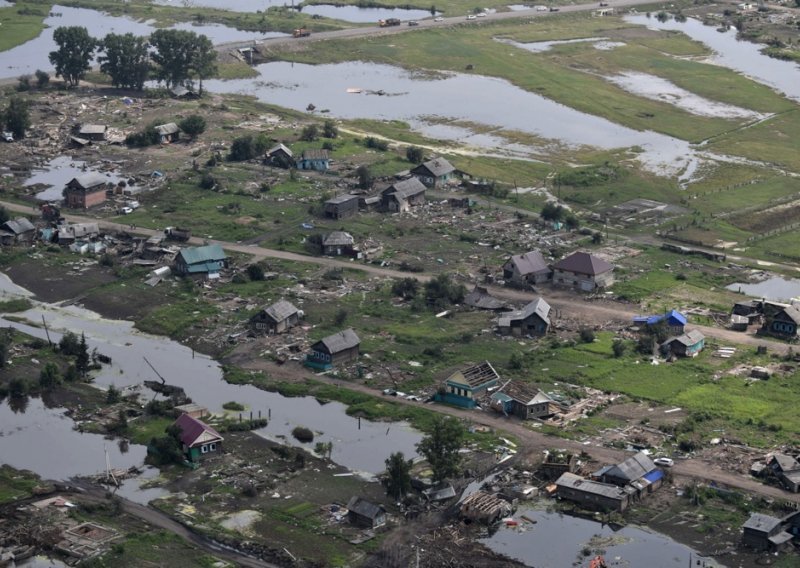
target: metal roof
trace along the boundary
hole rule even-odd
[[[104,134],[107,129],[107,125],[87,124],[86,125],[82,125],[79,131],[79,134],[84,135],[100,134]]]
[[[200,264],[216,261],[225,260],[227,257],[220,245],[215,244],[198,247],[190,247],[181,250],[179,254],[187,265]]]
[[[594,276],[608,272],[614,269],[613,265],[598,257],[585,252],[576,252],[571,255],[561,260],[553,266],[553,269]]]
[[[692,330],[682,335],[668,340],[663,344],[668,344],[673,342],[677,342],[689,347],[696,344],[705,339],[704,335],[698,330]]]
[[[328,353],[333,354],[341,352],[357,346],[361,343],[359,338],[352,328],[349,328],[342,331],[322,339],[318,344],[322,344],[327,349]]]
[[[325,202],[327,204],[341,204],[356,199],[357,201],[358,196],[350,194],[344,194],[337,196],[330,199]]]
[[[615,485],[589,480],[569,472],[564,472],[555,483],[557,487],[563,487],[577,490],[613,499],[625,499],[628,495],[623,489]]]
[[[426,187],[416,178],[413,177],[393,184],[382,193],[387,194],[395,193],[399,198],[408,198],[426,191]]]
[[[473,388],[475,388],[500,379],[499,375],[493,367],[488,361],[484,362],[456,372],[451,375],[447,380],[460,384],[465,384]]]
[[[386,511],[382,506],[374,504],[358,496],[353,496],[349,501],[347,507],[348,510],[357,514],[357,515],[365,517],[373,520]]]
[[[180,129],[176,123],[167,123],[165,124],[156,126],[155,129],[158,134],[163,136],[173,134],[180,132]]]
[[[182,443],[189,447],[201,442],[204,443],[223,440],[222,436],[213,428],[188,414],[183,414],[173,423],[181,429],[180,439]]]
[[[799,310],[793,306],[787,306],[781,310],[784,314],[796,324],[800,325],[800,310]]]
[[[2,226],[16,235],[19,235],[26,232],[35,230],[34,225],[30,221],[30,220],[24,217],[21,217],[14,220],[10,220],[4,223]]]
[[[551,309],[549,305],[544,299],[540,297],[526,305],[522,310],[510,312],[499,319],[499,327],[509,327],[515,321],[522,321],[534,314],[538,315],[548,326],[550,325],[549,314]]]
[[[302,160],[329,160],[329,154],[327,150],[323,149],[308,149],[302,152]]]
[[[326,236],[323,241],[323,246],[349,246],[354,244],[354,239],[352,235],[346,232],[342,231],[334,231],[327,235]]]
[[[422,163],[411,171],[414,173],[425,173],[417,171],[423,169],[428,171],[432,176],[437,177],[443,176],[453,172],[455,169],[445,158],[435,158]]]
[[[80,188],[85,189],[93,188],[99,185],[104,185],[108,182],[108,178],[104,175],[98,172],[87,172],[72,179],[67,185],[76,185]]]
[[[284,300],[281,300],[264,309],[265,314],[276,322],[282,322],[298,312],[298,310],[294,305],[289,302]]]
[[[656,467],[652,460],[643,452],[639,452],[607,470],[606,475],[629,481],[629,482],[636,481],[655,469]]]
[[[778,466],[782,472],[786,472],[798,469],[800,469],[800,464],[794,457],[784,454],[776,453],[773,454],[771,462],[774,461]]]
[[[750,517],[743,526],[744,529],[748,529],[756,531],[769,533],[781,524],[781,519],[768,515],[760,513],[752,513]]]
[[[278,151],[282,151],[286,153],[289,157],[293,157],[293,153],[288,147],[281,143],[279,143],[267,151],[266,155],[271,156]]]
[[[549,402],[553,402],[553,400],[539,389],[533,385],[528,384],[518,381],[510,381],[500,389],[501,391],[517,402],[526,406],[534,404]]]
[[[511,256],[509,260],[506,264],[510,263],[514,265],[519,273],[523,276],[530,274],[547,273],[551,272],[551,269],[541,253],[538,251],[531,251],[523,254]]]

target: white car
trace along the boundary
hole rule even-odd
[[[125,215],[133,213],[133,209],[130,207],[124,206],[126,207],[122,207],[119,209],[119,213]]]
[[[535,6],[536,11],[548,11],[548,7],[541,5],[537,5],[539,6]]]
[[[435,22],[440,22],[444,21],[444,18],[440,16],[439,16],[435,18],[434,19]]]
[[[468,14],[466,18],[468,20],[474,20],[476,19],[476,15],[472,14]]]
[[[2,138],[5,142],[9,142],[9,143],[14,141],[13,133],[8,131],[3,131],[2,134]]]
[[[674,465],[674,461],[670,458],[664,457],[659,457],[655,459],[654,458],[653,463],[657,465],[667,467],[671,467]]]
[[[477,17],[486,17],[487,15],[487,13],[486,12],[482,12],[477,14]]]

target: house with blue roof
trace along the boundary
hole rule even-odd
[[[634,316],[633,323],[638,326],[648,328],[662,323],[665,324],[671,336],[683,334],[687,321],[686,316],[674,309],[663,314],[646,316]]]
[[[210,278],[217,277],[220,271],[226,267],[226,263],[227,257],[221,246],[214,244],[198,247],[189,247],[181,250],[176,258],[175,265],[175,272],[181,275],[208,275]]]

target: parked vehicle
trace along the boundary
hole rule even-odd
[[[119,208],[119,213],[125,215],[133,213],[133,209],[129,207],[125,206]]]
[[[175,227],[167,227],[164,231],[166,238],[181,241],[188,241],[191,237],[191,231],[187,229],[183,229]]]
[[[124,205],[134,210],[139,208],[140,207],[140,203],[138,201],[134,200],[130,200],[124,203],[126,204]]]
[[[549,10],[551,12],[558,12],[560,9],[557,7],[550,7]]]
[[[418,26],[420,22],[416,21],[413,20],[408,22],[408,26]]]
[[[441,22],[445,19],[441,16],[437,16],[439,17],[434,18],[434,21],[437,22]]]
[[[653,463],[657,465],[667,467],[671,467],[674,465],[674,461],[670,458],[664,457],[659,457],[655,459],[654,458]]]
[[[482,12],[477,14],[477,17],[486,17],[487,15],[487,13],[486,12]]]
[[[468,14],[466,18],[468,20],[474,20],[476,19],[476,15],[472,14]]]
[[[379,21],[379,27],[383,27],[398,26],[401,24],[401,20],[397,18],[387,18],[389,19]]]
[[[2,133],[2,137],[5,142],[9,142],[9,143],[14,141],[13,133],[9,131],[3,131]]]
[[[311,35],[310,31],[304,28],[298,28],[293,31],[293,37],[298,38],[303,37],[307,37]]]

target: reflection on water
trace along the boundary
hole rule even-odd
[[[302,0],[198,0],[153,0],[154,4],[182,7],[203,7],[242,12],[254,13],[264,11],[273,6],[295,6],[300,4]]]
[[[305,5],[302,12],[306,14],[357,23],[366,23],[373,22],[377,25],[378,21],[382,19],[395,18],[405,21],[410,20],[417,20],[432,17],[431,10],[372,7],[361,7],[350,5],[337,6],[329,4]]]
[[[800,279],[788,279],[781,277],[773,277],[761,282],[755,283],[736,283],[726,286],[728,290],[740,292],[753,297],[762,298],[769,300],[787,302],[794,298],[800,298]]]

